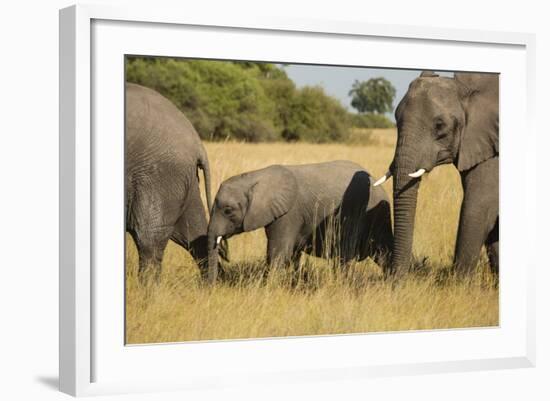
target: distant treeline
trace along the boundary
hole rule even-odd
[[[161,58],[127,57],[126,66],[126,81],[143,85],[156,90],[172,101],[191,121],[203,139],[212,140],[237,139],[251,142],[270,141],[303,141],[320,143],[345,141],[349,136],[351,128],[389,128],[394,124],[382,114],[357,114],[348,112],[338,100],[326,94],[321,86],[297,87],[284,70],[273,64],[248,62],[234,62]]]

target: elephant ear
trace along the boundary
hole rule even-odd
[[[278,165],[269,167],[258,172],[256,180],[248,192],[248,208],[244,218],[243,225],[244,231],[251,231],[261,227],[264,227],[288,212],[296,200],[298,187],[295,176],[286,168]]]
[[[459,171],[466,171],[478,164],[499,154],[499,86],[498,75],[494,74],[455,74],[455,79],[459,88],[460,96],[463,102],[466,116],[465,123],[460,142],[456,164]]]

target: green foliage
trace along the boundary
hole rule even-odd
[[[389,118],[382,114],[366,113],[364,114],[352,114],[351,117],[353,126],[359,128],[392,128],[396,126]]]
[[[352,98],[351,105],[361,113],[377,113],[381,114],[391,112],[394,98],[396,93],[395,89],[389,81],[384,78],[383,77],[369,79],[368,81],[355,81],[349,93]]]
[[[321,87],[312,87],[306,86],[299,91],[290,101],[290,113],[282,136],[287,140],[301,140],[318,143],[345,140],[349,135],[350,120],[347,112],[338,101],[326,95]]]
[[[319,87],[307,87],[299,89],[287,76],[284,70],[273,64],[254,62],[233,62],[160,58],[128,57],[126,64],[126,80],[146,86],[156,90],[172,101],[191,121],[203,139],[216,140],[234,139],[252,142],[277,140],[318,142],[341,141],[347,137],[351,126],[350,115],[337,100],[329,96]]]

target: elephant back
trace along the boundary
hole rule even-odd
[[[161,155],[165,158],[186,159],[200,153],[201,143],[199,136],[191,123],[179,109],[169,100],[154,90],[136,84],[126,83],[126,140],[128,155],[145,156]]]
[[[369,202],[373,188],[371,183],[372,179],[368,172],[362,166],[350,161],[339,160],[312,164],[287,166],[295,175],[300,184],[301,199],[312,199],[316,203],[315,207],[329,210],[341,207],[344,203],[350,207],[355,206],[365,209]]]

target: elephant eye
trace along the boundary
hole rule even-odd
[[[232,209],[230,207],[227,207],[223,208],[223,214],[227,216],[231,215],[232,213]]]
[[[439,140],[445,138],[447,134],[446,127],[446,125],[444,121],[438,119],[434,124],[434,134],[437,140]]]

